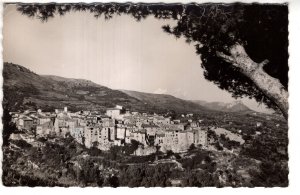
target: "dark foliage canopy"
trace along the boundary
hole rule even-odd
[[[24,14],[31,17],[36,17],[46,22],[49,19],[58,15],[62,16],[71,11],[84,11],[92,13],[97,18],[102,16],[106,19],[110,19],[115,15],[128,14],[138,21],[152,15],[158,19],[172,19],[178,21],[175,26],[166,25],[162,27],[164,31],[173,35],[177,38],[182,36],[186,38],[186,42],[195,46],[196,53],[200,55],[205,78],[210,81],[214,82],[219,88],[229,91],[234,97],[247,97],[256,99],[257,101],[266,103],[270,107],[276,108],[273,102],[260,91],[249,78],[242,74],[235,68],[216,55],[216,52],[222,52],[228,55],[228,50],[233,44],[238,43],[244,46],[248,54],[252,60],[258,63],[266,59],[270,62],[263,68],[271,77],[278,78],[287,91],[288,85],[288,8],[286,4],[244,4],[240,3],[226,4],[198,4],[194,3],[186,4],[165,4],[159,3],[155,4],[135,3],[113,3],[73,4],[59,4],[51,3],[49,4],[18,4],[17,9]]]
[[[12,118],[7,109],[4,109],[2,118],[3,128],[2,134],[3,136],[3,146],[7,146],[9,143],[9,138],[11,134],[17,131],[16,125],[12,122],[11,121]]]

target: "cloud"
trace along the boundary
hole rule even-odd
[[[177,88],[173,94],[175,94],[173,95],[179,98],[187,99],[188,97],[188,93],[184,90],[183,90],[180,88],[178,88],[178,90]]]
[[[167,93],[167,89],[163,89],[159,88],[157,89],[152,93],[159,94],[166,94]]]

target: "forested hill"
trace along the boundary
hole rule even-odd
[[[200,100],[195,100],[191,102],[193,102],[197,104],[207,108],[207,109],[219,111],[228,112],[253,112],[253,110],[252,110],[245,105],[240,101],[236,101],[231,103],[215,102],[208,102]]]
[[[4,99],[3,104],[11,110],[33,108],[33,109],[40,108],[47,110],[52,110],[55,108],[61,108],[67,105],[70,109],[77,110],[85,109],[86,110],[103,109],[114,106],[116,104],[121,104],[125,106],[136,105],[142,105],[140,101],[125,94],[119,91],[110,89],[87,80],[79,79],[71,79],[55,76],[43,76],[36,74],[28,69],[18,65],[7,63],[5,63],[3,71],[4,85]]]
[[[147,93],[134,91],[124,90],[120,90],[130,96],[135,98],[143,102],[148,105],[155,105],[160,108],[165,108],[169,110],[175,110],[173,111],[182,110],[186,112],[196,112],[200,110],[201,111],[208,111],[209,109],[190,101],[177,98],[171,95],[165,94],[159,94]]]
[[[63,77],[44,75],[45,76],[39,75],[22,66],[10,63],[4,63],[3,74],[4,82],[3,87],[4,93],[3,106],[9,110],[14,111],[22,109],[34,109],[41,108],[49,111],[66,106],[71,110],[100,110],[104,111],[106,108],[113,107],[117,104],[124,106],[132,110],[141,111],[160,112],[164,112],[172,110],[181,113],[194,113],[206,111],[208,110],[195,103],[177,98],[170,95],[162,95],[139,93],[139,96],[135,93],[127,91],[114,90],[109,88],[92,82],[88,80],[80,79],[63,78]]]

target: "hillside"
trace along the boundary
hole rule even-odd
[[[80,79],[67,78],[49,75],[39,75],[22,66],[9,63],[4,63],[3,73],[4,83],[3,87],[4,93],[3,106],[11,111],[30,108],[34,109],[41,108],[44,110],[52,110],[66,106],[71,110],[104,110],[109,107],[113,107],[117,104],[122,105],[132,110],[141,111],[163,112],[171,110],[178,112],[201,112],[207,110],[201,106],[189,101],[184,100],[168,95],[149,94],[140,92],[113,90],[109,88],[92,82],[88,80]]]
[[[200,100],[195,100],[191,101],[193,102],[208,109],[213,110],[227,112],[251,112],[252,110],[245,105],[240,101],[236,101],[231,103],[215,102],[208,102]]]
[[[170,95],[162,94],[157,94],[147,93],[134,91],[124,90],[120,90],[130,96],[135,98],[149,105],[154,105],[158,107],[159,108],[165,108],[169,110],[179,111],[184,112],[191,112],[208,111],[208,109],[207,109],[202,106],[190,101],[180,99]]]
[[[4,98],[3,103],[5,107],[7,106],[9,110],[13,110],[33,108],[33,109],[42,108],[45,110],[52,110],[55,108],[60,108],[67,106],[72,110],[79,110],[83,109],[88,110],[104,110],[105,108],[115,106],[116,104],[120,104],[129,107],[133,106],[137,107],[142,106],[142,103],[138,100],[129,96],[121,91],[115,90],[99,85],[87,80],[79,79],[71,79],[55,76],[41,76],[21,66],[5,62],[3,70],[4,86],[3,84],[4,92]]]

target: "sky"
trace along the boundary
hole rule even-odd
[[[169,94],[187,100],[204,100],[210,102],[218,101],[227,103],[237,101],[226,91],[220,89],[215,85],[204,78],[199,55],[196,55],[193,44],[187,44],[183,38],[176,39],[175,37],[164,32],[161,27],[165,24],[176,24],[171,20],[160,20],[150,17],[137,23],[132,17],[126,15],[114,16],[111,20],[105,21],[103,17],[97,19],[87,12],[73,12],[61,17],[57,16],[45,22],[22,15],[16,9],[14,5],[4,7],[3,24],[3,61],[18,64],[28,68],[38,74],[47,75],[55,75],[64,77],[88,79],[98,84],[114,89],[122,89],[161,94]],[[269,112],[264,105],[260,105],[254,100],[242,97],[241,101],[250,108],[257,111]]]

